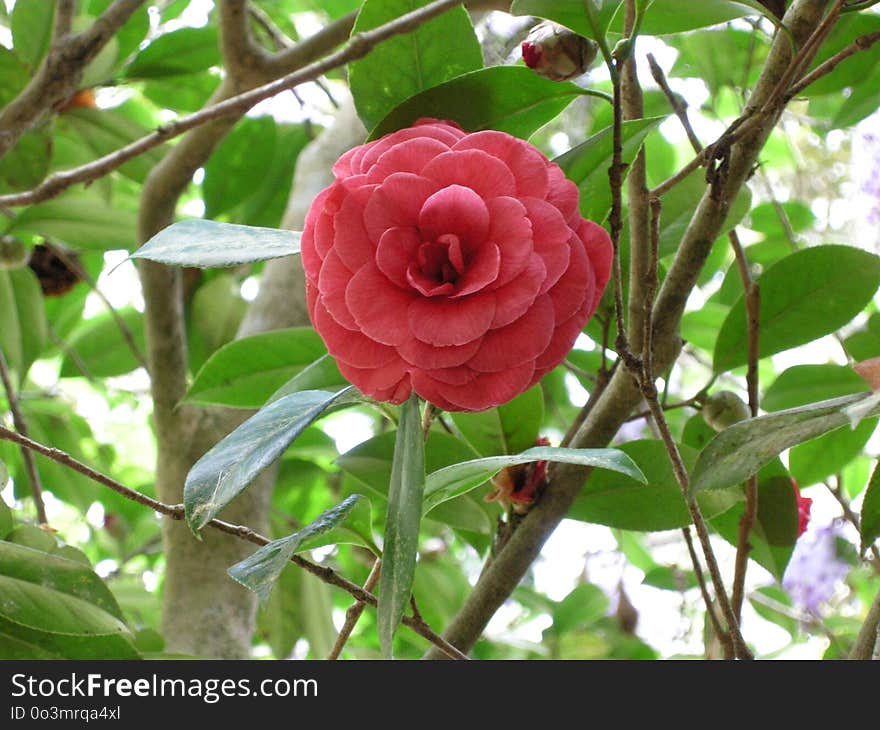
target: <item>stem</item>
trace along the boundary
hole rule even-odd
[[[347,610],[344,624],[333,647],[327,657],[328,660],[337,660],[354,629],[367,604],[362,601],[358,601]],[[379,580],[381,568],[381,560],[377,559],[374,563],[370,573],[363,587],[364,591],[371,592]]]
[[[20,410],[15,387],[14,387],[6,359],[1,347],[0,350],[0,375],[6,394],[16,431],[23,437],[28,438],[28,429],[26,421]],[[25,447],[21,445],[20,449],[31,492],[36,508],[38,522],[43,525],[49,525],[42,496],[42,485],[32,453]]]
[[[878,641],[878,629],[880,629],[880,591],[878,591],[858,635],[857,639],[849,658],[852,660],[869,660],[874,657]]]

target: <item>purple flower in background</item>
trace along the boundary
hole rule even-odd
[[[867,221],[872,224],[880,224],[880,138],[873,134],[867,133],[862,135],[862,141],[870,159],[866,166],[870,171],[867,175],[862,185],[862,192],[875,200],[867,212]]]
[[[783,579],[783,587],[790,596],[795,604],[811,614],[818,614],[820,606],[830,600],[839,584],[847,576],[850,566],[838,556],[838,539],[844,539],[841,527],[836,523],[808,531],[797,543]]]

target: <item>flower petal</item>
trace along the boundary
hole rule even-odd
[[[572,233],[558,209],[544,201],[533,198],[522,198],[532,225],[534,250],[542,258],[547,269],[546,277],[541,290],[542,294],[556,283],[568,266],[570,255],[569,239]]]
[[[579,195],[577,187],[573,182],[567,179],[559,166],[551,163],[548,168],[549,189],[545,199],[549,203],[558,209],[566,222],[573,224],[574,220],[579,214]]]
[[[377,245],[386,230],[397,227],[413,227],[417,226],[421,209],[427,199],[440,188],[437,183],[412,173],[395,173],[387,178],[373,193],[366,205],[364,213],[364,222],[369,239]]]
[[[609,281],[613,257],[613,246],[610,237],[604,228],[591,221],[583,219],[576,230],[577,235],[584,243],[585,248],[595,274],[595,286],[594,301],[589,311],[589,317],[594,313]]]
[[[533,252],[532,225],[527,215],[525,206],[516,198],[508,197],[498,197],[487,201],[487,206],[490,216],[490,228],[486,239],[499,246],[501,254],[500,268],[496,285],[501,286],[510,281],[521,272]]]
[[[340,362],[344,362],[360,368],[380,368],[400,360],[394,349],[370,339],[359,332],[346,329],[336,322],[327,310],[319,294],[315,300],[312,309],[312,318],[314,326],[327,346],[329,353]]]
[[[454,367],[465,363],[477,352],[483,339],[479,338],[463,345],[455,345],[439,347],[427,344],[417,339],[413,338],[397,348],[401,357],[413,366],[425,370],[430,370]]]
[[[568,268],[562,276],[548,293],[553,302],[556,322],[563,322],[586,304],[591,307],[595,298],[595,276],[585,250],[579,238],[572,233],[570,250],[571,256]]]
[[[412,301],[408,309],[409,326],[413,335],[425,343],[437,346],[463,345],[482,336],[487,331],[494,317],[495,309],[495,297],[478,294],[470,297],[453,300],[439,297],[435,298],[419,298]]]
[[[454,298],[474,293],[493,283],[497,279],[500,268],[500,251],[498,246],[488,241],[478,251],[475,258],[468,264],[464,273],[455,285],[455,293],[450,296]]]
[[[408,294],[390,283],[374,264],[368,264],[359,270],[348,282],[344,297],[346,304],[364,335],[380,343],[393,346],[402,344],[411,339],[407,319],[407,309],[412,299],[412,295]]]
[[[424,241],[433,241],[445,234],[452,234],[458,236],[466,250],[475,250],[485,239],[489,229],[489,212],[482,198],[470,188],[454,184],[438,191],[425,200],[418,219],[419,228]]]
[[[509,324],[523,315],[536,299],[546,276],[546,269],[542,257],[532,253],[527,265],[518,276],[502,287],[494,290],[496,298],[496,311],[491,327],[496,328]]]
[[[380,183],[386,178],[394,173],[405,172],[419,174],[428,162],[439,154],[449,151],[449,145],[428,137],[419,137],[396,144],[383,153],[372,167],[367,176],[367,181],[373,183]]]
[[[483,373],[467,384],[459,386],[447,384],[431,379],[429,386],[427,376],[416,378],[415,372],[413,376],[414,387],[418,393],[429,389],[456,407],[447,407],[446,410],[479,411],[505,404],[527,389],[534,373],[534,366],[531,361],[522,365],[499,372]]]
[[[489,154],[479,150],[449,151],[436,157],[422,170],[422,175],[435,181],[442,186],[457,185],[468,187],[485,199],[501,196],[516,196],[516,183],[512,173],[503,162]]]
[[[333,220],[334,232],[334,249],[342,261],[351,271],[355,271],[374,258],[374,247],[367,235],[364,223],[365,206],[372,195],[372,186],[357,188],[348,192],[342,200],[340,207]]]
[[[388,277],[390,281],[402,288],[408,288],[407,269],[411,261],[415,260],[417,250],[422,242],[415,228],[398,227],[389,229],[382,235],[375,256],[375,262],[384,275]]]
[[[303,267],[307,276],[311,281],[316,282],[319,274],[321,263],[333,239],[332,218],[324,212],[324,204],[334,188],[331,186],[320,192],[311,205],[306,216],[301,243],[301,255]],[[329,243],[324,239],[329,238]]]
[[[548,169],[549,162],[536,148],[523,141],[505,133],[492,130],[487,130],[467,135],[454,146],[452,150],[480,149],[503,161],[513,174],[516,182],[516,195],[545,198],[549,189]]]
[[[412,389],[409,373],[396,363],[381,368],[369,369],[362,369],[351,366],[340,360],[337,364],[341,374],[362,393],[379,401],[400,404],[408,398]]]
[[[586,304],[571,317],[557,326],[549,345],[535,362],[536,374],[539,378],[554,368],[562,362],[571,350],[577,338],[580,334],[587,320]]]
[[[366,150],[359,162],[359,171],[369,173],[371,169],[388,150],[409,140],[423,138],[435,140],[450,148],[457,142],[460,137],[461,132],[447,125],[439,124],[423,124],[401,129],[366,145]]]
[[[502,328],[490,330],[484,337],[482,345],[474,357],[467,363],[469,367],[482,372],[496,372],[508,369],[536,359],[546,350],[554,333],[555,322],[552,302],[549,295],[541,295],[521,318]]]
[[[335,251],[332,249],[323,263],[318,280],[318,286],[323,304],[329,313],[337,323],[349,330],[357,330],[358,326],[345,301],[345,292],[353,274],[343,263]]]

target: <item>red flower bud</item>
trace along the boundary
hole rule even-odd
[[[798,512],[798,538],[806,531],[810,516],[812,499],[802,497],[799,490],[799,486],[795,479],[791,477],[791,483],[795,494]]]
[[[543,460],[506,468],[501,470],[492,480],[495,490],[490,494],[486,496],[486,501],[499,501],[505,508],[512,507],[514,511],[520,514],[524,514],[535,500],[539,491],[546,483],[548,461]],[[539,437],[536,441],[536,446],[550,446],[550,440],[545,437]]]
[[[575,78],[585,73],[595,58],[598,47],[596,43],[550,21],[544,21],[533,28],[521,46],[523,59],[526,65],[540,75],[555,81],[563,81]]]

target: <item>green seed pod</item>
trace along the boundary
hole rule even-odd
[[[750,412],[746,403],[737,395],[730,391],[720,391],[709,396],[703,404],[702,413],[705,422],[716,431],[722,431],[734,424],[750,417]]]

